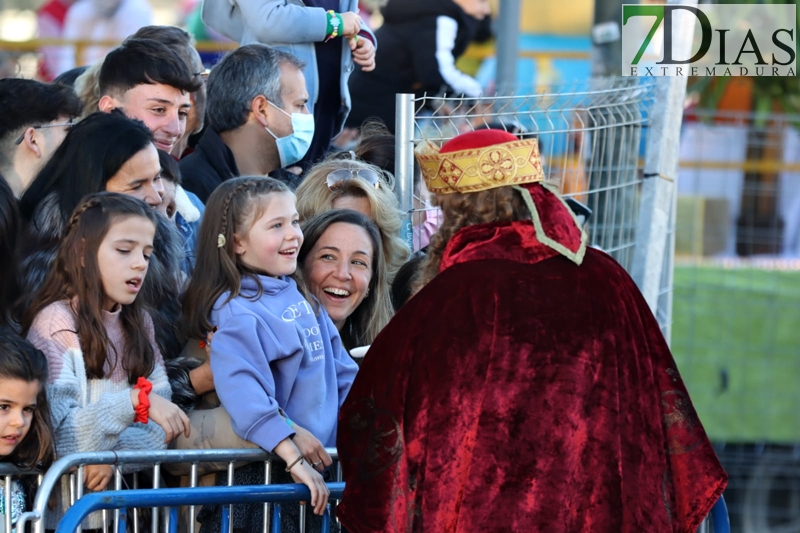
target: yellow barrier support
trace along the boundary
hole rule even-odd
[[[75,64],[80,65],[84,64],[83,59],[85,50],[89,47],[96,46],[111,48],[118,46],[122,42],[105,40],[100,41],[81,39],[77,40],[55,39],[37,39],[25,41],[14,41],[0,40],[0,51],[7,51],[23,53],[37,53],[42,47],[61,46],[75,47]],[[223,52],[237,48],[238,44],[234,42],[199,41],[195,43],[195,48],[200,52]]]
[[[66,46],[75,47],[75,65],[83,64],[84,53],[87,48],[93,46],[99,46],[110,48],[118,46],[120,42],[107,40],[99,41],[82,39],[76,40],[54,39],[37,39],[25,41],[14,41],[0,40],[0,51],[8,51],[24,53],[37,53],[42,47],[59,46]],[[587,60],[590,56],[589,52],[569,51],[543,51],[521,50],[518,58],[525,59],[532,59],[536,61],[539,67],[545,67],[553,60],[562,59]],[[195,43],[195,48],[200,52],[224,52],[237,48],[238,44],[234,42],[199,41]],[[464,56],[464,58],[482,60],[491,57],[495,54],[494,47],[485,47],[471,48]]]

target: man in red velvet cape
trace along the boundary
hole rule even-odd
[[[418,159],[429,188],[435,193],[472,192],[499,186],[516,186],[531,211],[531,220],[473,225],[460,229],[445,248],[438,275],[401,309],[372,345],[340,414],[338,448],[347,486],[337,515],[350,533],[385,532],[465,533],[470,532],[695,532],[726,486],[727,478],[698,419],[660,328],[631,278],[609,255],[586,246],[586,237],[558,195],[544,185],[536,140],[521,141],[504,132],[462,134]]]

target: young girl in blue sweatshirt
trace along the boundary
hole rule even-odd
[[[209,197],[200,231],[196,268],[184,297],[184,312],[190,335],[203,339],[213,330],[210,359],[217,394],[229,414],[235,434],[279,456],[294,480],[308,486],[315,514],[322,514],[328,501],[328,491],[320,472],[332,462],[324,447],[335,446],[338,412],[353,382],[357,367],[344,350],[337,330],[322,306],[312,306],[300,292],[291,276],[296,270],[298,252],[303,240],[293,194],[282,182],[269,178],[242,177],[225,181]]]

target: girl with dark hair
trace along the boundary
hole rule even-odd
[[[23,332],[33,344],[44,352],[50,367],[48,392],[55,431],[56,449],[59,456],[77,452],[116,450],[161,450],[180,433],[189,434],[189,423],[184,413],[170,401],[172,395],[161,354],[155,340],[152,320],[137,297],[146,283],[158,215],[143,202],[120,194],[98,193],[89,196],[73,212],[67,232],[60,245],[54,266],[23,319]],[[113,475],[109,465],[86,466],[85,485],[89,490],[103,490]],[[69,503],[62,498],[62,506]]]
[[[203,338],[214,329],[210,360],[217,394],[230,416],[235,434],[279,456],[287,465],[285,470],[295,481],[307,485],[311,492],[311,504],[316,514],[322,514],[328,501],[328,490],[320,473],[333,462],[324,447],[335,444],[338,410],[354,379],[357,367],[343,349],[338,332],[323,308],[315,310],[298,290],[296,283],[290,276],[296,271],[298,253],[303,241],[294,196],[285,184],[271,178],[243,177],[226,180],[209,197],[206,217],[202,221],[196,269],[184,296],[183,307],[190,338]]]
[[[0,257],[4,258],[0,265],[0,326],[10,326],[15,322],[12,317],[13,305],[18,295],[19,285],[16,255],[16,249],[21,225],[20,224],[17,202],[12,190],[1,174],[0,176]]]
[[[47,361],[42,353],[8,328],[0,328],[0,414],[0,462],[10,462],[21,468],[45,470],[52,462],[53,452],[53,437],[45,386],[48,375]],[[0,498],[4,498],[6,489],[11,491],[11,523],[14,525],[26,506],[26,493],[30,487],[24,487],[22,482],[13,481],[9,488],[0,480]],[[3,515],[9,512],[4,507],[0,512],[0,522],[4,519]]]
[[[393,314],[380,233],[376,225],[366,215],[350,210],[331,210],[313,217],[302,224],[304,239],[298,258],[299,265],[298,276],[308,300],[312,305],[321,304],[333,321],[340,333],[344,347],[349,350],[356,347],[370,344],[391,318]]]
[[[65,233],[70,214],[86,195],[103,191],[116,192],[142,200],[154,208],[161,204],[164,189],[161,179],[161,167],[151,133],[143,123],[125,117],[120,111],[108,113],[94,113],[73,127],[52,158],[39,173],[20,200],[21,213],[25,224],[25,238],[20,252],[22,279],[20,314],[29,306],[36,289],[41,286],[47,273],[54,261],[58,245]],[[181,239],[174,225],[161,216],[157,221],[157,236],[150,266],[150,281],[142,290],[143,303],[151,309],[159,348],[166,358],[171,359],[179,354],[184,344],[175,327],[179,313],[179,295],[183,277],[180,266],[183,255]]]

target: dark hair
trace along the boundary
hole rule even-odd
[[[18,261],[16,250],[21,228],[20,218],[17,206],[17,201],[10,186],[0,174],[0,255],[3,259],[0,263],[0,326],[10,326],[13,322],[13,306],[19,294]]]
[[[102,95],[120,96],[132,88],[144,84],[163,84],[187,92],[195,92],[201,87],[201,83],[177,53],[161,42],[151,39],[128,38],[117,48],[111,51],[105,58],[99,74],[99,88]]]
[[[402,306],[408,301],[413,294],[413,284],[419,272],[426,255],[423,251],[418,251],[413,255],[411,259],[402,266],[398,271],[391,285],[391,296],[392,302],[395,312],[399,311]]]
[[[216,300],[225,293],[229,291],[228,302],[240,293],[242,278],[247,277],[255,278],[258,274],[240,263],[234,249],[234,233],[243,234],[265,210],[268,196],[274,193],[285,193],[292,194],[287,185],[273,178],[265,177],[245,176],[224,181],[209,196],[199,232],[196,262],[192,277],[182,299],[184,319],[184,332],[188,337],[204,339],[212,326],[209,321],[209,315]],[[254,296],[255,300],[261,296],[260,291]]]
[[[88,71],[89,66],[79,66],[66,71],[59,75],[51,82],[55,85],[60,85],[72,88],[74,89],[77,78],[81,76],[87,69]]]
[[[65,300],[71,301],[87,375],[91,379],[100,379],[106,376],[105,366],[111,346],[103,321],[102,309],[104,298],[97,252],[110,227],[120,219],[131,217],[142,217],[153,223],[155,232],[158,215],[143,201],[118,193],[101,192],[87,196],[71,215],[68,232],[60,243],[56,260],[43,285],[36,295],[23,320],[23,334],[27,334],[37,314],[53,303]],[[122,306],[120,317],[127,353],[116,354],[123,369],[127,371],[129,384],[134,384],[140,376],[149,376],[155,368],[155,351],[146,330],[146,315],[142,308],[141,298],[137,298],[132,304]],[[142,285],[148,281],[146,275]]]
[[[182,181],[180,170],[178,163],[170,154],[162,150],[158,149],[159,162],[161,167],[161,178],[181,186]]]
[[[14,148],[14,142],[25,128],[50,123],[63,116],[72,118],[80,115],[82,110],[82,104],[72,88],[61,85],[47,84],[32,80],[12,78],[0,79],[0,109],[2,109],[2,120],[0,120],[0,156],[9,159],[8,153]]]
[[[175,52],[186,64],[194,76],[199,73],[194,73],[195,63],[195,57],[192,36],[184,30],[175,26],[168,26],[150,25],[139,29],[128,39],[145,39],[157,41],[163,44]]]
[[[368,119],[361,127],[361,136],[353,151],[356,157],[368,163],[372,164],[393,175],[395,171],[396,155],[396,138],[388,129],[383,122],[378,119]],[[421,177],[421,171],[415,158],[414,161],[414,169],[413,184],[419,184]]]
[[[85,195],[105,190],[105,185],[128,160],[152,143],[152,132],[141,122],[127,118],[120,110],[109,113],[97,112],[87,117],[71,129],[60,146],[38,174],[20,199],[20,210],[24,221],[30,221],[38,204],[52,192],[57,193],[60,212],[64,223]]]
[[[381,234],[376,224],[360,212],[342,209],[333,209],[319,214],[303,222],[302,226],[304,240],[298,255],[298,278],[306,299],[316,307],[317,303],[310,291],[307,278],[304,273],[306,267],[305,263],[311,251],[321,237],[333,224],[340,223],[350,224],[364,229],[369,237],[373,247],[372,268],[372,275],[369,286],[369,294],[346,320],[340,333],[343,345],[348,349],[371,343],[377,335],[386,325],[393,315],[390,298],[386,264],[382,248]]]
[[[288,64],[302,71],[304,63],[291,54],[260,44],[250,44],[238,48],[226,54],[220,62],[215,65],[210,74],[207,85],[207,106],[206,117],[209,125],[218,133],[233,130],[246,123],[251,103],[257,96],[262,95],[269,101],[278,106],[283,107],[281,91],[281,65]]]
[[[363,160],[393,174],[395,170],[395,155],[396,151],[395,142],[395,137],[388,129],[382,121],[378,120],[368,120],[361,126],[361,135],[357,144],[354,150],[355,156]]]
[[[43,353],[9,328],[2,327],[0,331],[0,379],[19,380],[30,383],[39,381],[36,407],[28,433],[11,454],[3,458],[21,468],[40,468],[44,470],[51,464],[54,454],[54,438],[46,390],[49,373],[47,360]]]

